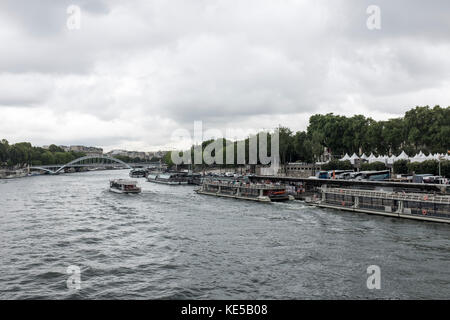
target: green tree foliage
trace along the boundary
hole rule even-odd
[[[126,163],[136,163],[143,162],[143,159],[142,159],[138,157],[133,158],[128,156],[119,155],[115,155],[114,158],[115,158],[122,161]]]
[[[4,139],[0,141],[0,165],[3,163],[7,162],[9,158],[9,144],[7,140]]]
[[[164,163],[169,167],[171,167],[175,164],[172,161],[171,157],[172,151],[167,152],[163,157],[162,160],[163,164]]]
[[[381,162],[375,162],[371,163],[365,163],[361,164],[361,170],[364,171],[377,171],[386,170],[386,166],[385,163]]]
[[[300,131],[296,132],[293,138],[293,144],[294,156],[298,162],[298,160],[299,160],[303,162],[313,162],[314,159],[313,154],[312,142],[305,131]]]
[[[450,131],[450,107],[444,108],[437,106],[433,108],[427,107],[417,107],[405,113],[403,120],[405,129],[404,134],[407,142],[415,147],[416,151],[420,149],[425,152],[440,153],[446,153],[449,147]]]
[[[331,161],[323,165],[321,169],[324,170],[328,171],[333,170],[352,170],[353,168],[352,164],[348,161],[331,160]]]
[[[54,145],[50,146],[48,150],[38,147],[33,147],[30,143],[22,142],[10,145],[7,140],[2,139],[0,143],[0,165],[14,166],[19,165],[19,166],[32,165],[41,165],[64,164],[76,159],[85,155],[84,153],[74,152],[66,152],[61,148]]]
[[[441,175],[447,178],[450,178],[450,161],[446,160],[447,161],[441,161]]]
[[[406,144],[405,138],[403,134],[404,130],[404,124],[402,118],[398,118],[394,119],[387,120],[382,122],[382,134],[384,147],[382,146],[378,149],[374,151],[386,154],[390,152],[395,153],[399,153],[401,150],[402,144]]]
[[[393,165],[393,170],[395,174],[407,174],[408,172],[408,161],[406,160],[397,160],[399,161],[395,161]]]
[[[428,160],[420,163],[418,162],[410,163],[405,160],[401,160],[394,163],[394,173],[399,174],[426,174],[439,175],[439,161],[435,160]],[[440,160],[441,168],[441,176],[445,177],[450,178],[450,161],[446,160]]]
[[[53,144],[49,146],[48,150],[53,153],[60,152],[65,152],[65,150],[60,147],[57,146]]]
[[[435,160],[429,160],[419,163],[408,163],[407,168],[408,166],[408,172],[412,174],[414,173],[417,174],[429,174],[438,175],[439,170],[438,167],[439,163]]]
[[[392,119],[385,121],[378,121],[359,115],[348,117],[331,114],[321,115],[315,115],[310,118],[307,134],[310,139],[321,146],[309,147],[315,156],[320,155],[324,148],[328,148],[335,155],[343,155],[347,153],[359,153],[360,149],[367,154],[373,153],[378,154],[398,154],[403,150],[412,155],[420,151],[436,153],[446,153],[450,145],[450,107],[444,108],[437,106],[433,108],[426,107],[417,107],[407,112],[404,117]]]
[[[379,121],[360,115],[349,117],[342,116],[331,113],[323,115],[317,114],[310,117],[308,126],[306,131],[293,132],[288,128],[279,126],[279,152],[281,164],[298,161],[309,162],[317,161],[326,148],[336,157],[342,157],[345,153],[349,154],[363,152],[367,154],[398,154],[404,149],[410,156],[420,151],[446,153],[450,146],[450,107],[444,108],[437,106],[433,108],[427,107],[417,107],[407,112],[404,117],[391,119],[384,121]],[[237,142],[224,141],[223,148],[223,162],[225,163],[227,151],[234,149],[234,163],[237,164]],[[362,170],[384,170],[386,166],[382,163],[375,164],[362,164]],[[403,162],[394,165],[394,169],[398,174],[409,170]],[[245,139],[246,163],[249,163],[249,138]],[[206,146],[214,140],[203,141],[201,148],[202,153]],[[270,154],[270,140],[269,138],[267,154]],[[194,160],[193,151],[191,160]]]
[[[295,148],[294,141],[294,137],[292,132],[289,128],[280,126],[279,129],[279,150],[281,163],[285,164],[286,163],[293,161],[295,161],[294,156],[295,156],[294,152]]]

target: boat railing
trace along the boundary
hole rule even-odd
[[[284,186],[269,185],[261,184],[248,184],[230,183],[226,183],[215,181],[204,181],[203,183],[205,184],[224,187],[242,188],[253,189],[274,190],[285,190]]]
[[[366,197],[395,200],[411,201],[420,202],[443,204],[450,204],[450,196],[443,195],[427,194],[410,193],[396,192],[391,192],[375,191],[355,189],[329,188],[324,187],[320,188],[322,192],[330,194],[334,194],[351,196]]]

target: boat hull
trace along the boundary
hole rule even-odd
[[[250,197],[234,195],[221,193],[217,193],[200,190],[195,190],[196,193],[204,195],[214,196],[228,198],[232,198],[237,199],[254,201],[261,202],[276,202],[289,201],[290,199],[288,196],[284,198],[278,197],[280,198],[272,199],[266,196]]]
[[[129,176],[132,178],[145,178],[145,174],[130,174]]]
[[[162,184],[171,185],[186,185],[189,183],[186,181],[170,181],[154,180],[148,180],[149,182]]]
[[[374,210],[358,208],[346,207],[332,205],[321,203],[308,203],[308,205],[323,208],[339,210],[344,211],[356,212],[374,215],[386,216],[390,217],[401,218],[433,222],[437,222],[450,223],[450,219],[435,217],[424,216],[412,215],[402,213],[392,212],[386,212]]]
[[[334,209],[393,217],[426,221],[450,223],[450,196],[443,194],[430,194],[407,192],[397,192],[376,190],[332,188],[322,187],[320,196],[313,199],[308,199],[310,204],[318,207]]]
[[[110,188],[109,191],[114,193],[123,194],[137,194],[141,193],[141,190],[135,190],[129,191],[121,190],[114,188]]]

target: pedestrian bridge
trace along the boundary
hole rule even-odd
[[[108,167],[133,169],[133,166],[149,166],[159,164],[159,163],[132,164],[128,164],[118,159],[108,156],[98,154],[100,155],[90,155],[78,158],[66,164],[47,165],[37,166],[31,166],[29,170],[39,170],[48,172],[51,174],[58,174],[62,172],[67,168],[87,167],[98,168],[104,168]]]

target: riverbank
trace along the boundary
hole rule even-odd
[[[2,168],[4,169],[0,169],[0,179],[9,179],[29,177],[29,176],[44,175],[49,174],[48,172],[41,170],[43,171],[31,171],[27,169],[29,168],[12,169],[8,169]],[[92,171],[115,170],[119,170],[121,169],[111,168],[78,168],[76,169],[72,168],[68,168],[61,173],[66,173],[87,172]]]
[[[19,178],[28,176],[28,170],[26,169],[0,169],[0,179],[6,179]]]

